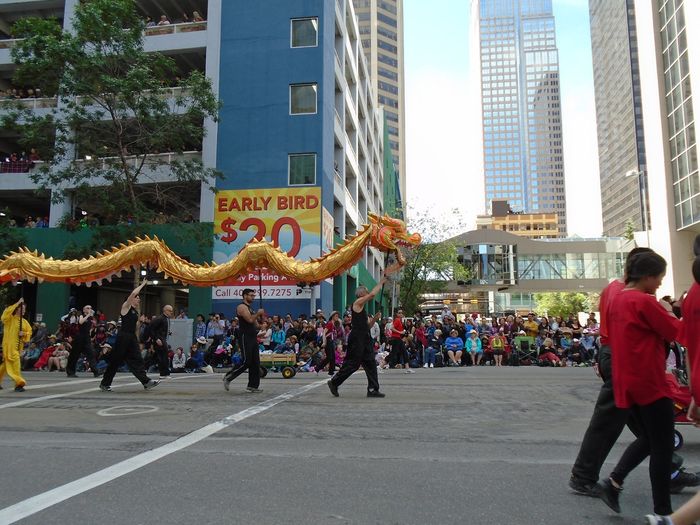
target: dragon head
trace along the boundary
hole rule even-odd
[[[399,219],[392,218],[388,216],[378,216],[373,214],[369,214],[369,218],[372,228],[371,245],[383,251],[391,252],[395,252],[400,263],[403,259],[399,246],[415,247],[419,245],[422,240],[421,235],[417,233],[409,234],[403,221]]]

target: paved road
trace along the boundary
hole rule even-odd
[[[180,376],[146,393],[130,375],[119,374],[113,393],[101,393],[92,379],[71,380],[48,373],[27,374],[31,387],[25,394],[12,393],[6,380],[0,399],[0,524],[233,524],[538,524],[641,523],[641,517],[652,509],[646,464],[630,476],[622,499],[623,513],[615,516],[601,501],[574,495],[566,488],[570,469],[599,387],[590,369],[489,368],[421,369],[410,375],[392,369],[379,377],[388,398],[366,399],[364,375],[356,374],[341,389],[341,398],[331,398],[322,375],[301,374],[288,381],[273,373],[263,380],[264,394],[244,393],[245,376],[227,393],[222,389],[221,374]],[[686,465],[700,467],[700,433],[684,428]],[[693,493],[673,497],[677,506]],[[617,446],[610,457],[617,460],[622,450]],[[628,443],[632,435],[625,432],[620,443]]]

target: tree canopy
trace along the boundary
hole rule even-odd
[[[27,150],[35,148],[43,161],[30,175],[40,189],[51,190],[52,201],[59,202],[71,196],[73,202],[97,215],[107,224],[149,222],[162,213],[176,221],[192,220],[199,205],[199,190],[202,183],[213,185],[217,172],[203,166],[200,155],[182,156],[183,152],[201,149],[207,118],[216,121],[220,105],[209,80],[201,71],[183,71],[172,57],[144,50],[144,22],[133,0],[93,0],[77,3],[70,30],[64,30],[57,20],[33,18],[19,20],[13,27],[14,35],[20,39],[11,52],[17,67],[13,81],[18,85],[30,85],[41,90],[43,96],[58,96],[56,107],[46,111],[34,111],[19,104],[3,118],[2,125],[18,133],[20,144]]]
[[[399,283],[399,296],[400,304],[406,312],[413,312],[420,308],[422,294],[430,293],[438,293],[445,290],[448,281],[467,280],[469,276],[467,269],[457,260],[457,249],[454,243],[448,240],[444,241],[431,240],[431,236],[445,229],[438,219],[432,217],[425,212],[412,212],[409,217],[408,230],[420,232],[426,239],[422,244],[406,253],[407,263],[402,270]]]
[[[597,294],[590,294],[595,297],[589,299],[589,295],[585,293],[556,292],[550,293],[541,293],[535,294],[535,299],[537,306],[537,313],[542,315],[546,314],[550,316],[559,316],[566,317],[571,314],[577,315],[580,312],[597,310]]]

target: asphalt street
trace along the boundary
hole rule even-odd
[[[421,524],[639,524],[652,507],[647,462],[630,475],[621,498],[622,514],[616,515],[599,500],[575,495],[567,488],[570,470],[600,385],[590,368],[481,368],[418,369],[414,375],[391,369],[379,376],[385,399],[367,399],[365,374],[357,373],[341,387],[339,399],[331,396],[325,383],[329,376],[301,373],[288,381],[271,372],[262,382],[263,394],[245,393],[245,375],[224,392],[220,374],[181,375],[147,392],[129,374],[118,374],[113,393],[100,392],[92,378],[72,379],[52,373],[26,373],[30,388],[24,393],[15,393],[6,379],[0,398],[0,523],[49,524]],[[681,452],[690,471],[700,470],[700,430],[682,426],[685,444]],[[625,431],[603,470],[607,474],[633,435]],[[689,490],[673,499],[677,507],[694,493]]]

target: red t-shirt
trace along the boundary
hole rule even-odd
[[[402,319],[400,317],[396,317],[392,322],[392,326],[391,337],[393,339],[400,339],[403,337],[404,327]]]
[[[621,280],[617,279],[608,284],[601,294],[599,302],[600,320],[599,330],[600,338],[600,345],[609,345],[607,326],[607,314],[608,308],[612,299],[619,292],[625,288],[625,284]]]
[[[683,315],[681,332],[679,340],[687,349],[690,366],[691,392],[696,402],[700,402],[700,354],[700,321],[700,284],[694,283],[690,289],[683,303],[682,310]]]
[[[613,388],[616,406],[620,408],[628,408],[634,405],[646,405],[665,397],[671,398],[671,391],[665,377],[666,371],[666,354],[665,341],[677,340],[681,322],[665,310],[652,295],[633,289],[626,289],[614,295],[608,309],[608,335],[612,353]]]

